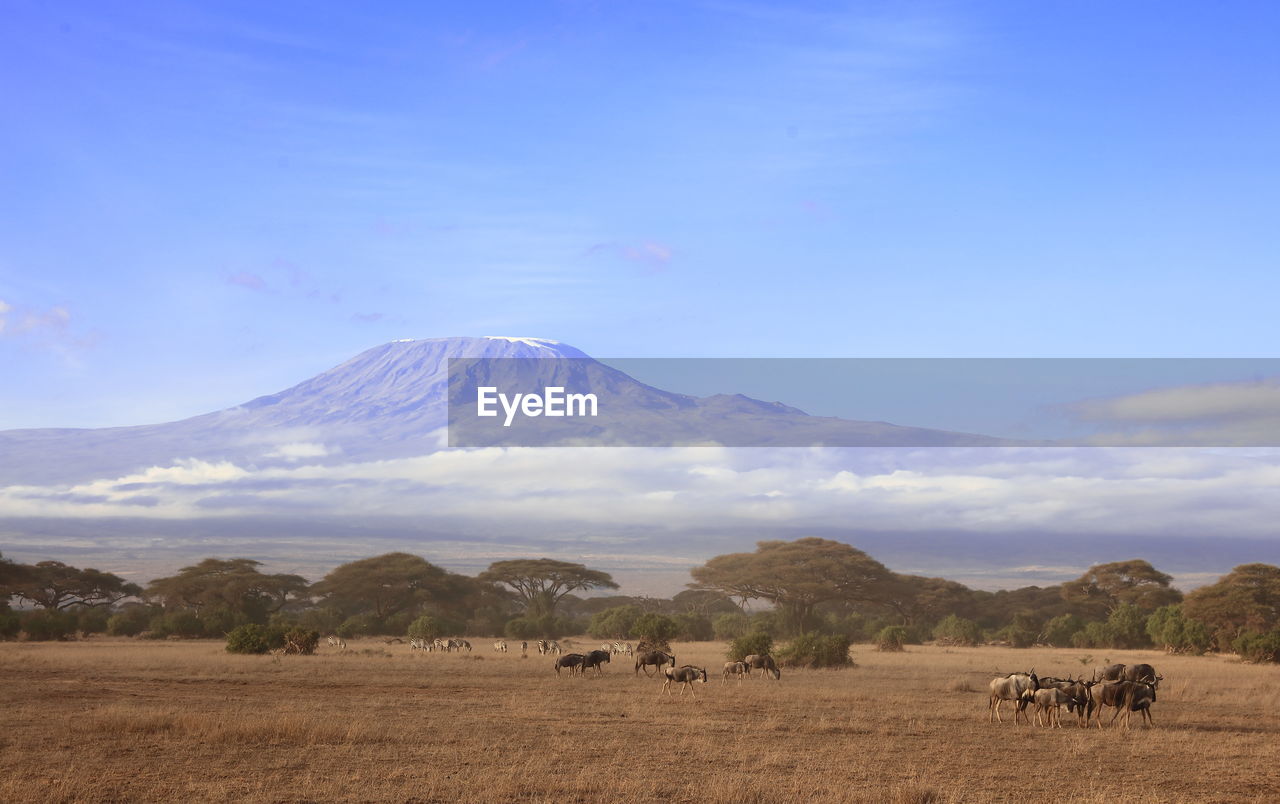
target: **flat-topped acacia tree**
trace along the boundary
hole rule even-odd
[[[584,565],[544,558],[511,560],[495,562],[476,578],[480,581],[505,585],[513,589],[526,606],[526,617],[533,618],[554,615],[556,605],[564,597],[573,591],[601,588],[617,589],[618,585],[607,572],[589,569]]]
[[[733,598],[768,600],[782,612],[795,633],[801,633],[813,624],[815,606],[831,601],[884,603],[891,585],[892,575],[884,566],[863,552],[843,543],[811,537],[788,541],[760,541],[755,552],[720,555],[691,570],[694,581],[690,586],[695,589],[716,591]]]

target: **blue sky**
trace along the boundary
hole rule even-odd
[[[0,28],[0,322],[0,428],[148,423],[210,411],[285,387],[390,338],[496,334],[554,337],[600,356],[1242,356],[1273,356],[1278,327],[1274,213],[1280,200],[1280,56],[1273,43],[1280,12],[1268,4],[1062,3],[642,4],[636,8],[589,2],[382,6],[375,16],[344,3],[42,3],[15,1]]]

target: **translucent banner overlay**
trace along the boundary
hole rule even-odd
[[[453,358],[448,369],[448,438],[450,447],[524,446],[933,447],[1014,446],[1145,446],[1280,447],[1280,359],[945,359],[633,358],[602,360],[571,357],[544,358]]]

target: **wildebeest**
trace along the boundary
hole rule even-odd
[[[735,676],[739,682],[750,673],[750,667],[744,662],[739,661],[727,662],[723,665],[722,684],[731,676]]]
[[[745,656],[743,660],[750,668],[753,674],[756,669],[761,670],[761,678],[771,677],[776,680],[780,680],[780,670],[777,666],[773,658],[768,654],[759,655],[753,654]]]
[[[1036,706],[1036,720],[1038,725],[1044,725],[1043,719],[1047,716],[1048,726],[1061,728],[1060,708],[1064,704],[1074,704],[1083,707],[1085,702],[1080,700],[1070,691],[1075,684],[1066,687],[1050,686],[1036,690],[1033,694],[1033,699]]]
[[[582,654],[573,653],[559,656],[555,662],[554,666],[557,676],[559,676],[561,668],[568,668],[571,676],[580,670],[585,658]]]
[[[1123,663],[1117,663],[1102,668],[1099,681],[1116,681],[1123,680],[1126,667]]]
[[[669,664],[674,668],[675,666],[675,660],[674,655],[666,653],[662,651],[651,651],[638,654],[635,661],[635,673],[638,675],[642,667],[647,676],[651,676],[648,667],[652,666],[658,671],[662,670],[664,665]]]
[[[1149,683],[1158,688],[1158,682],[1164,678],[1158,675],[1152,665],[1143,663],[1132,665],[1125,668],[1123,676],[1124,680],[1131,681]]]
[[[1097,726],[1102,729],[1101,716],[1103,707],[1111,707],[1117,709],[1110,722],[1113,726],[1117,717],[1123,712],[1125,716],[1125,726],[1127,730],[1132,711],[1142,711],[1143,721],[1153,725],[1150,713],[1150,706],[1156,699],[1156,691],[1153,683],[1122,680],[1113,682],[1107,682],[1094,687],[1094,696],[1097,703]]]
[[[601,663],[610,663],[610,652],[606,650],[593,650],[585,655],[581,667],[583,673],[592,668],[596,669],[598,675],[602,675]]]
[[[670,695],[669,686],[673,681],[681,684],[681,697],[686,687],[696,697],[692,685],[695,680],[705,684],[707,680],[707,674],[705,669],[686,665],[678,668],[668,666],[665,670],[666,679],[663,686],[662,691]]]
[[[989,720],[994,719],[1001,723],[1000,708],[1003,702],[1007,700],[1015,701],[1015,723],[1018,723],[1018,715],[1025,707],[1026,703],[1039,688],[1039,679],[1033,671],[1026,673],[1015,673],[995,678],[989,684],[990,693],[989,704]],[[1027,722],[1030,723],[1030,715]]]

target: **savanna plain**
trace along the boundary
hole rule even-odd
[[[1028,801],[1135,802],[1160,801],[1275,802],[1280,795],[1280,668],[1243,664],[1231,657],[1182,657],[1138,650],[1093,654],[1069,650],[910,646],[904,653],[877,653],[869,646],[854,646],[852,669],[783,671],[781,680],[720,681],[726,646],[720,643],[675,643],[677,662],[707,667],[710,682],[682,695],[661,695],[661,679],[635,675],[632,659],[617,655],[601,677],[556,677],[552,657],[493,652],[491,642],[476,640],[474,653],[412,654],[406,645],[354,640],[344,651],[322,645],[316,656],[239,656],[213,641],[153,642],[103,638],[72,643],[0,643],[0,800],[7,802],[118,801],[593,801],[746,802],[871,801],[909,802]],[[1151,662],[1164,677],[1152,710],[1155,727],[1080,729],[1066,713],[1061,730],[1023,724],[988,722],[987,684],[994,675],[1034,668],[1039,675],[1087,675],[1105,662]],[[573,640],[569,650],[595,649],[597,641]]]

